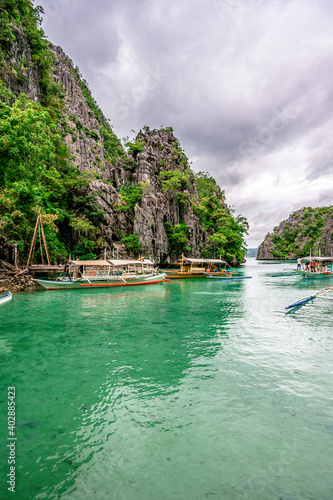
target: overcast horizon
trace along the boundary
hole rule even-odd
[[[247,218],[250,225],[249,235],[246,239],[249,247],[257,247],[268,233],[292,212],[306,206],[332,205],[333,163],[331,149],[333,122],[333,87],[331,83],[331,69],[333,75],[333,2],[320,0],[315,4],[309,0],[208,0],[159,1],[145,0],[96,0],[39,0],[34,3],[44,8],[43,28],[48,39],[61,47],[79,68],[93,95],[119,138],[135,136],[144,125],[151,128],[172,127],[190,161],[192,170],[209,172],[225,192],[228,205]]]

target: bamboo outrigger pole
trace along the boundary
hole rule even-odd
[[[40,232],[42,235],[44,246],[45,251],[48,263],[48,265],[51,265],[50,256],[48,250],[45,236],[43,228],[42,219],[40,212],[40,208],[39,206],[38,211],[37,219],[36,223],[32,240],[29,253],[28,260],[26,266],[26,268],[28,268],[31,260],[32,263],[34,257],[35,249],[36,242],[37,230],[39,230],[40,245],[42,260],[43,261],[42,247],[41,243]]]

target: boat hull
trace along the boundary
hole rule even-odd
[[[48,280],[34,279],[34,281],[43,287],[47,290],[58,290],[89,289],[101,288],[122,287],[126,286],[147,285],[151,285],[160,283],[168,281],[163,273],[155,276],[151,276],[147,278],[140,278],[142,277],[126,279],[126,281],[118,280],[107,280],[97,281],[97,280],[89,282],[85,280],[67,281],[54,281]]]
[[[174,279],[201,279],[205,278],[209,276],[214,277],[228,277],[232,276],[233,273],[222,272],[210,273],[204,272],[200,273],[182,272],[172,271],[170,272],[166,272],[166,278],[173,280]]]
[[[166,278],[171,280],[176,279],[200,279],[205,278],[205,274],[197,274],[183,273],[171,272],[167,272],[166,274]]]
[[[311,272],[295,270],[295,272],[303,278],[310,279],[322,279],[333,278],[333,273],[332,271],[322,272]]]
[[[5,295],[0,297],[0,305],[4,304],[8,302],[12,299],[12,294],[13,293],[9,292]]]

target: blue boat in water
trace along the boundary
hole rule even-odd
[[[13,293],[9,292],[8,293],[2,296],[0,296],[0,305],[5,304],[3,303],[9,302],[12,298],[12,294]]]

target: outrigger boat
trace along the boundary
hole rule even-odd
[[[322,279],[329,278],[333,277],[332,266],[333,261],[333,257],[320,257],[322,256],[313,257],[309,256],[301,259],[302,264],[302,269],[296,269],[295,272],[303,278],[312,279]]]
[[[230,268],[225,260],[221,259],[206,259],[188,258],[183,256],[179,261],[180,266],[180,270],[166,271],[166,277],[169,279],[198,279],[205,278],[208,276],[230,276],[237,273]]]
[[[103,288],[124,286],[145,285],[150,285],[168,281],[165,277],[165,273],[160,273],[155,269],[154,265],[150,260],[140,259],[139,261],[133,260],[110,260],[82,261],[78,260],[70,262],[70,270],[68,274],[61,276],[55,280],[34,279],[34,281],[43,287],[48,290],[57,290]]]
[[[0,296],[0,305],[1,305],[8,302],[12,299],[12,293],[9,291],[8,293],[2,296]]]
[[[333,292],[333,286],[331,287],[327,287],[319,290],[307,297],[304,297],[291,304],[284,308],[287,309],[291,309],[295,307],[301,306],[317,298],[333,299],[333,296],[326,296],[329,294]]]

